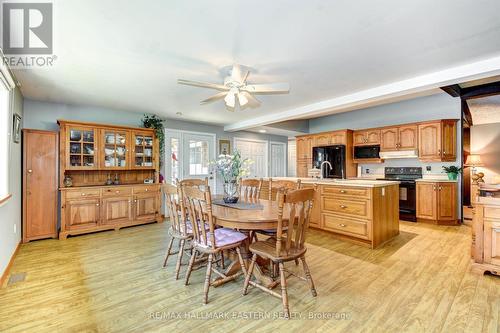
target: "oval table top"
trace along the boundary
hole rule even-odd
[[[254,202],[262,205],[264,209],[238,209],[220,205],[212,204],[212,212],[216,224],[223,227],[236,229],[249,230],[276,229],[278,224],[278,202],[261,199]],[[288,210],[285,204],[284,210],[283,221],[287,221]]]

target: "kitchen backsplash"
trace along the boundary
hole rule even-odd
[[[358,164],[358,171],[361,171],[361,174],[358,174],[358,177],[368,177],[370,178],[384,175],[384,167],[422,167],[423,175],[445,176],[442,167],[447,166],[454,165],[458,166],[461,164],[457,162],[423,162],[415,158],[416,159],[395,159],[387,160],[383,163],[373,164]],[[430,171],[427,170],[428,165],[430,167]]]

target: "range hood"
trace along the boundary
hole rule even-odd
[[[408,150],[404,150],[392,151],[381,152],[379,153],[380,159],[392,159],[413,158],[418,158],[418,149],[412,149]]]

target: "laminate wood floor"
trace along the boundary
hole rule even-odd
[[[319,296],[311,297],[307,284],[292,276],[289,280],[290,307],[295,318],[289,321],[273,318],[281,312],[281,301],[252,287],[247,296],[241,296],[243,278],[210,291],[208,305],[202,305],[204,270],[193,271],[189,287],[173,278],[174,260],[170,260],[167,269],[161,268],[167,237],[167,223],[148,225],[75,237],[64,240],[45,240],[22,245],[10,273],[26,273],[25,281],[3,286],[0,290],[0,332],[268,332],[272,331],[311,332],[499,332],[500,300],[500,277],[470,274],[470,228],[466,226],[452,227],[417,224],[402,222],[400,235],[379,249],[372,250],[334,239],[327,232],[310,231],[307,257]],[[287,267],[299,271],[292,261]]]

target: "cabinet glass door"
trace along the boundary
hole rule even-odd
[[[136,133],[135,132],[134,137],[133,162],[135,168],[154,168],[154,137],[152,134]]]
[[[95,131],[91,128],[81,128],[71,127],[68,129],[69,143],[69,163],[68,168],[79,169],[86,168],[91,169],[95,168]]]
[[[123,131],[103,130],[104,150],[104,155],[103,166],[106,168],[127,168],[127,132]]]

